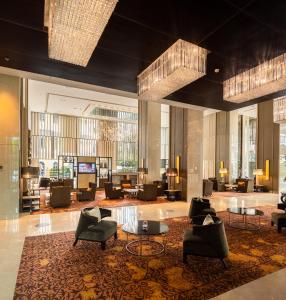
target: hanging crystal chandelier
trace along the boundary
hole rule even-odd
[[[280,97],[273,100],[273,122],[278,123],[286,123],[286,96],[282,96],[284,97]]]
[[[223,96],[224,100],[237,103],[240,103],[269,94],[280,91],[281,90],[286,89],[286,53],[265,62],[251,69],[241,73],[223,82]]]
[[[49,58],[62,61],[73,64],[82,66],[86,66],[106,26],[117,3],[117,0],[46,0],[45,5],[45,24],[48,28],[49,42],[48,40],[49,54]]]
[[[206,60],[208,51],[205,49],[186,41],[179,39],[138,76],[138,92],[139,100],[159,100],[203,76],[206,74]]]

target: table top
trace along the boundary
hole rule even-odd
[[[238,187],[238,185],[236,184],[225,184],[225,187]]]
[[[135,193],[139,191],[139,189],[135,188],[124,188],[123,190],[126,192],[131,193]]]
[[[242,215],[255,216],[263,216],[264,214],[264,212],[260,210],[253,208],[234,207],[233,208],[229,208],[226,210],[230,213]]]
[[[169,189],[167,190],[164,191],[166,192],[181,192],[181,190]]]
[[[168,225],[159,221],[155,221],[147,220],[148,224],[148,226],[147,230],[143,230],[143,220],[139,220],[136,222],[131,222],[123,225],[122,227],[122,231],[128,233],[139,235],[158,235],[166,233],[170,230],[169,229]]]

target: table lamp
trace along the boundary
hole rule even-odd
[[[259,185],[259,176],[263,176],[263,170],[261,169],[255,169],[253,170],[253,174],[255,177],[255,185]]]
[[[34,178],[38,178],[39,176],[39,169],[38,167],[28,166],[27,167],[23,167],[21,168],[21,172],[22,178],[26,179],[27,181],[28,196],[29,195],[31,195],[31,187],[32,179]]]
[[[221,177],[221,182],[224,182],[225,173],[226,175],[228,171],[227,172],[227,168],[220,168],[219,171],[219,173]]]
[[[172,183],[172,178],[176,179],[174,178],[179,175],[178,174],[177,168],[167,168],[166,172],[166,176],[169,177],[170,177],[170,189],[172,189],[173,188]]]

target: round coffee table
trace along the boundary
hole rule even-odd
[[[131,222],[123,225],[121,230],[127,234],[127,240],[126,249],[130,254],[140,256],[148,256],[159,255],[165,251],[165,245],[164,236],[169,230],[168,225],[164,223],[159,221],[155,221],[147,220],[148,226],[146,230],[143,230],[143,219],[136,222]],[[150,255],[142,252],[142,248],[143,244],[152,245],[156,246],[159,248],[157,251],[153,251]],[[158,236],[163,235],[163,243],[153,240],[149,240],[150,236]],[[128,242],[128,238],[130,234],[133,235],[139,236],[139,239]],[[133,250],[131,246],[139,246],[139,253]]]
[[[229,208],[227,209],[229,216],[229,226],[240,229],[249,230],[260,230],[261,228],[260,223],[260,219],[264,214],[264,212],[255,208],[251,208],[233,207],[234,208]],[[236,221],[231,220],[231,215],[233,214],[239,215],[243,216],[241,221]],[[257,217],[258,219],[258,223],[248,222],[248,217]]]

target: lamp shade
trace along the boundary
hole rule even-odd
[[[28,166],[26,167],[22,167],[21,170],[22,177],[26,179],[35,178],[37,178],[39,175],[39,169],[38,167]]]
[[[220,174],[227,174],[227,169],[225,168],[220,168],[219,171]]]
[[[178,175],[178,173],[176,168],[167,168],[166,172],[166,176],[173,177],[179,176]]]
[[[148,168],[140,167],[138,167],[137,170],[138,173],[148,174]]]
[[[258,176],[262,176],[263,174],[263,170],[261,169],[254,169],[253,171],[253,175]]]

